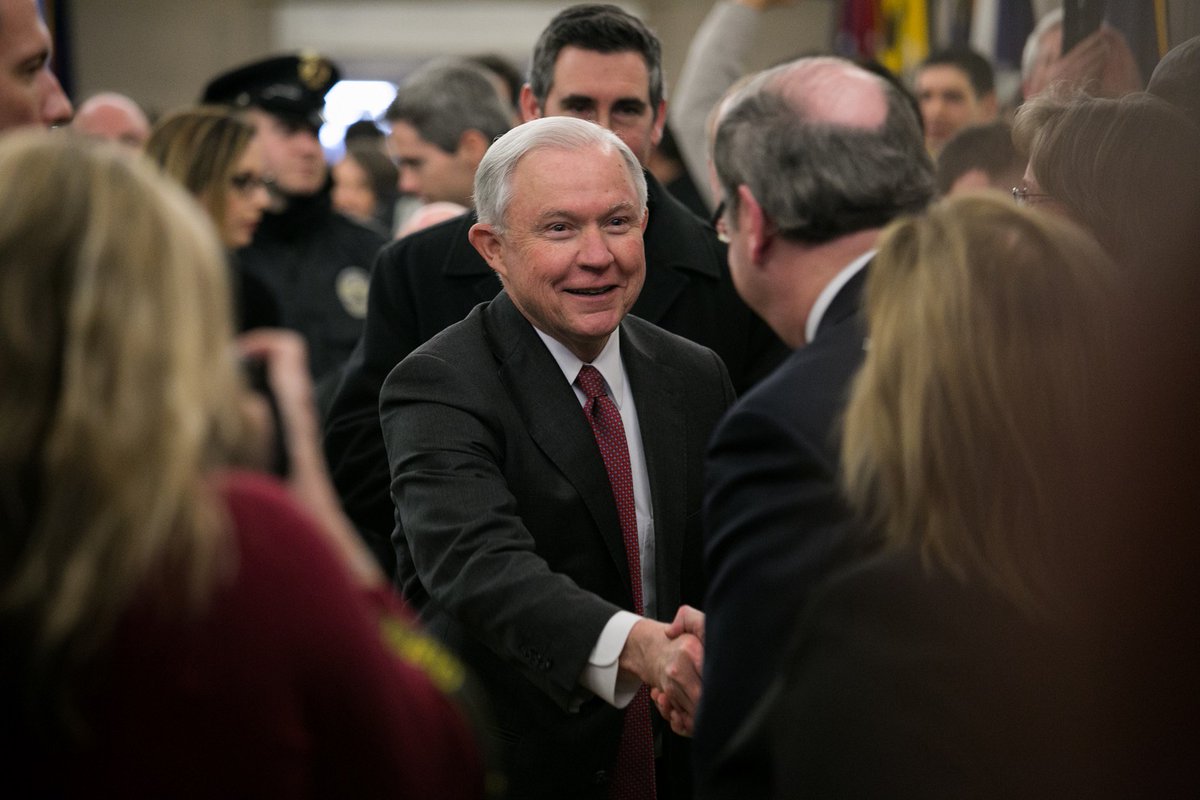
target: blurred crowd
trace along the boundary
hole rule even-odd
[[[0,536],[0,747],[12,796],[669,798],[1190,796],[1196,792],[1197,635],[1200,361],[1200,36],[1176,43],[1145,76],[1123,33],[1107,22],[1079,31],[1076,7],[1044,14],[1026,40],[1018,98],[998,98],[993,62],[966,46],[936,49],[908,76],[870,60],[806,53],[759,72],[745,68],[776,10],[805,0],[718,0],[697,32],[668,103],[660,38],[635,14],[606,3],[565,6],[539,34],[525,73],[499,55],[432,59],[404,79],[384,114],[348,127],[343,157],[330,165],[317,135],[340,66],[317,53],[283,53],[196,80],[196,104],[149,117],[133,98],[108,90],[73,104],[54,75],[51,36],[36,0],[0,0]]]

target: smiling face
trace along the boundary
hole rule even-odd
[[[0,130],[22,126],[63,124],[71,120],[72,108],[57,78],[50,69],[51,41],[48,31],[39,14],[34,0],[0,0]]]
[[[472,226],[471,241],[498,274],[515,305],[534,326],[560,342],[586,363],[596,357],[635,301],[644,283],[645,263],[642,237],[647,218],[622,158],[615,149],[596,146],[581,150],[537,149],[522,157],[511,178],[511,200],[506,211],[504,231],[483,223]]]
[[[592,121],[614,132],[627,144],[643,165],[661,139],[665,116],[665,102],[655,108],[650,101],[650,75],[644,57],[636,51],[605,53],[567,45],[561,50],[555,63],[553,81],[543,107],[538,106],[527,85],[522,94],[522,110],[526,121],[543,116],[569,116]]]

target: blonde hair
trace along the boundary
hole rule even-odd
[[[164,172],[182,185],[201,202],[219,229],[224,218],[229,187],[239,160],[255,134],[253,126],[228,109],[212,106],[201,106],[181,110],[166,116],[154,126],[145,148],[146,155],[161,166]]]
[[[0,338],[0,527],[5,535],[0,557],[0,618],[30,635],[21,642],[29,708],[52,703],[67,704],[73,676],[104,644],[139,591],[152,582],[156,600],[168,609],[198,608],[211,591],[227,549],[222,515],[205,479],[241,442],[236,369],[232,353],[227,266],[210,222],[186,194],[125,149],[67,134],[17,134],[0,141]]]
[[[1043,608],[1059,579],[1058,542],[1079,499],[1089,437],[1093,437],[1117,284],[1116,267],[1089,236],[1065,221],[1018,208],[1004,197],[968,196],[939,202],[923,217],[907,218],[888,227],[868,278],[866,302],[869,347],[846,410],[842,455],[844,487],[853,509],[892,546],[916,548],[927,566],[937,565],[964,581],[980,579],[1025,609]]]

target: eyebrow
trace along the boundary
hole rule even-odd
[[[550,209],[539,214],[536,219],[537,223],[541,223],[552,219],[559,218],[575,221],[579,219],[579,215],[563,209]],[[637,212],[637,206],[636,202],[624,201],[610,207],[603,212],[599,217],[607,217],[621,211]]]
[[[591,96],[583,94],[570,94],[564,96],[559,102],[564,105],[573,103],[582,104],[596,105],[596,99]],[[613,106],[625,104],[626,105],[635,105],[643,108],[649,105],[648,101],[639,97],[633,96],[616,98],[612,103]]]

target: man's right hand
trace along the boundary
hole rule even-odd
[[[683,633],[673,638],[668,635],[668,625],[653,620],[641,619],[631,630],[620,656],[619,665],[622,672],[636,677],[649,686],[656,705],[675,731],[683,735],[691,735],[692,722],[701,694],[701,679],[703,659],[703,642],[692,633]]]

